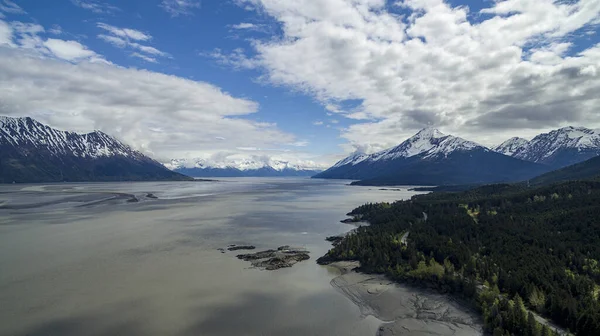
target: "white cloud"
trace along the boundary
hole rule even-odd
[[[48,39],[42,43],[52,54],[61,59],[69,61],[77,61],[89,58],[96,55],[96,53],[88,49],[84,46],[78,42],[74,41],[66,41],[58,39]]]
[[[146,61],[149,62],[153,63],[157,63],[157,62],[156,58],[155,58],[148,56],[135,52],[131,53],[132,58],[133,57],[136,57]]]
[[[105,3],[99,0],[71,0],[72,3],[77,6],[84,9],[89,10],[95,13],[102,14],[112,13],[120,10],[118,7]]]
[[[0,21],[0,46],[5,45],[11,45],[13,44],[12,40],[13,32],[12,28],[5,22],[1,20]]]
[[[237,0],[243,7],[260,10],[279,22],[284,35],[253,43],[255,57],[250,58],[244,54],[217,55],[227,61],[241,59],[244,63],[265,69],[264,79],[275,85],[283,85],[312,95],[330,111],[350,118],[367,120],[342,130],[342,135],[350,144],[347,149],[361,146],[373,151],[397,144],[420,128],[431,125],[441,127],[447,131],[485,143],[495,143],[514,135],[526,135],[570,124],[600,127],[598,113],[600,85],[600,45],[588,46],[579,54],[568,54],[575,37],[597,27],[600,17],[600,0],[561,1],[543,0],[511,0],[490,2],[478,17],[481,22],[470,22],[468,7],[454,7],[441,0],[405,0],[396,2],[409,15],[401,16],[391,13],[385,0],[297,0]],[[348,100],[360,103],[349,111],[339,108]]]
[[[231,53],[227,54],[223,53],[222,50],[218,48],[209,53],[201,53],[200,55],[209,57],[214,59],[217,63],[237,70],[242,69],[251,69],[255,68],[261,64],[257,60],[247,57],[243,48],[238,48],[234,49]]]
[[[122,48],[123,48],[128,45],[128,42],[120,37],[102,34],[100,34],[96,37],[103,40],[108,43],[112,44],[117,47]]]
[[[12,1],[8,0],[4,0],[0,2],[0,11],[13,14],[26,14],[26,12],[18,5]]]
[[[138,30],[127,28],[121,28],[110,25],[103,23],[98,23],[97,25],[98,27],[107,31],[112,35],[131,40],[140,41],[147,41],[152,38],[150,35],[145,33]]]
[[[45,29],[41,26],[16,23],[9,25],[0,19],[0,37],[8,41],[0,49],[0,115],[19,116],[30,116],[59,129],[83,132],[99,129],[115,136],[162,161],[183,157],[236,155],[241,153],[236,147],[256,147],[258,155],[279,155],[295,157],[294,151],[284,149],[292,144],[303,145],[292,135],[281,131],[273,124],[252,121],[244,117],[258,111],[258,103],[247,99],[234,97],[211,84],[145,70],[121,67],[108,63],[96,62],[88,48],[76,42],[41,38],[37,34]],[[28,44],[22,44],[24,34],[31,38],[25,40]],[[274,148],[273,152],[259,149]],[[299,153],[302,158],[311,155]]]
[[[101,34],[97,35],[98,38],[119,48],[124,48],[128,47],[138,51],[131,53],[132,56],[143,59],[150,62],[157,63],[156,56],[169,57],[168,53],[159,50],[151,46],[143,45],[135,41],[148,41],[152,39],[152,36],[146,33],[134,29],[117,27],[102,23],[98,23],[97,26],[109,33],[109,35]]]
[[[312,125],[320,126],[324,124],[322,121],[316,121],[312,123],[314,124]]]
[[[300,147],[306,147],[309,143],[309,142],[305,140],[303,140],[294,142],[288,144],[289,146]]]
[[[58,35],[62,34],[63,33],[62,28],[60,25],[56,24],[54,24],[48,31],[53,34]]]
[[[193,15],[194,10],[200,8],[200,1],[190,0],[162,0],[160,7],[162,8],[173,17],[191,15]]]
[[[16,47],[34,52],[47,57],[52,57],[71,62],[75,62],[83,60],[87,60],[95,62],[106,62],[103,58],[80,43],[76,41],[56,39],[44,39],[39,35],[45,33],[45,29],[41,25],[29,23],[24,23],[16,21],[8,23],[4,21],[0,20],[0,45],[4,44],[5,46]]]
[[[249,30],[256,29],[258,26],[256,24],[243,22],[244,23],[235,24],[237,25],[232,25],[231,28],[236,29],[251,29]]]

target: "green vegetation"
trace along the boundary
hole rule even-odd
[[[339,260],[359,260],[365,272],[384,273],[396,280],[435,287],[439,290],[469,299],[482,311],[489,334],[497,335],[521,335],[530,336],[555,335],[548,327],[537,322],[535,314],[542,316],[579,335],[600,335],[600,303],[599,299],[600,269],[600,181],[579,181],[537,188],[528,188],[522,185],[490,185],[459,193],[444,193],[415,196],[409,201],[400,201],[390,205],[366,204],[350,213],[372,223],[341,239],[319,262],[324,263]],[[401,236],[409,230],[410,235],[406,243],[399,243]]]

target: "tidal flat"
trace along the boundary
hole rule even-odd
[[[380,190],[376,188],[348,186],[348,181],[330,181],[299,178],[279,179],[242,178],[208,182],[75,183],[40,185],[0,185],[0,335],[275,335],[375,335],[387,326],[387,317],[375,311],[370,314],[331,282],[340,276],[339,270],[318,265],[313,261],[332,246],[324,239],[347,231],[353,227],[339,222],[346,213],[362,203],[405,199],[415,194],[406,187],[399,190]],[[272,271],[262,270],[235,256],[241,251],[227,251],[222,248],[230,245],[252,246],[261,251],[287,245],[310,251],[311,259]],[[428,335],[426,325],[423,332],[406,335]],[[406,296],[411,296],[412,289],[407,288]]]

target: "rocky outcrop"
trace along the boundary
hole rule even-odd
[[[276,250],[271,249],[254,253],[237,255],[237,258],[246,261],[250,261],[253,267],[268,270],[276,270],[282,268],[290,267],[299,262],[310,259],[309,252],[303,249],[297,248],[292,248],[286,245],[280,247]]]

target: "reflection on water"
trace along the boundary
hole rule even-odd
[[[359,309],[328,284],[335,275],[326,268],[316,265],[314,260],[330,247],[324,237],[349,230],[348,226],[339,222],[349,210],[365,202],[386,201],[409,197],[412,192],[348,186],[342,181],[327,181],[304,179],[250,179],[208,182],[107,183],[38,185],[23,186],[15,185],[0,186],[0,334],[9,335],[374,335],[380,322],[375,317],[361,318]],[[311,260],[299,263],[293,267],[272,272],[249,269],[248,264],[235,258],[236,252],[219,253],[216,249],[230,244],[253,244],[259,249],[288,245],[306,247],[311,253]],[[156,195],[159,199],[146,198],[148,192]],[[128,202],[133,196],[138,202]]]

